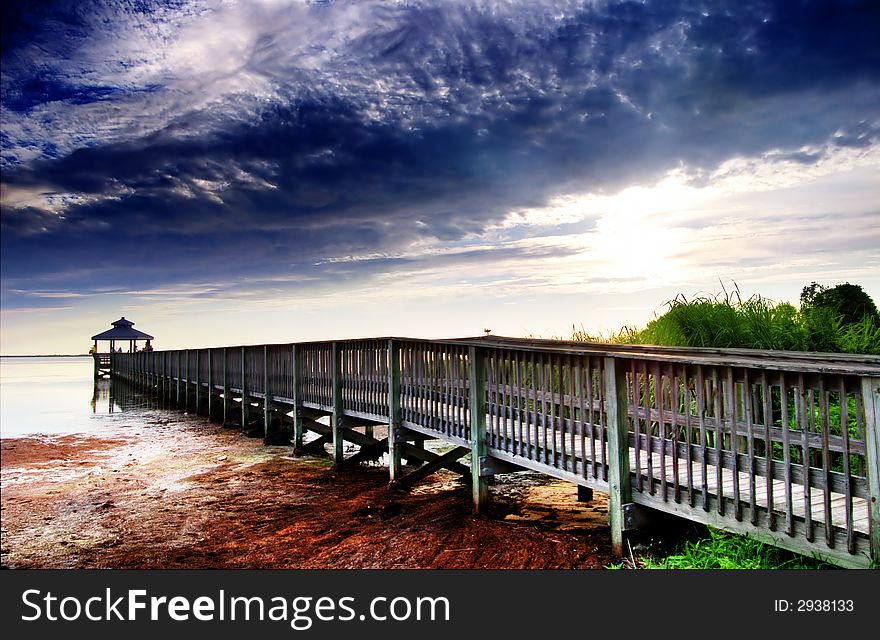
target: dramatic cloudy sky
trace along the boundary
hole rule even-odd
[[[880,7],[875,0],[819,2],[362,1],[4,2],[2,44],[2,353],[84,352],[90,336],[124,314],[169,347],[395,334],[431,337],[480,334],[485,327],[507,335],[567,336],[574,324],[594,333],[645,322],[671,298],[732,288],[792,302],[807,283],[856,282],[880,301]]]

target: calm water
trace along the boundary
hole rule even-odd
[[[112,388],[109,381],[93,382],[93,358],[87,357],[36,357],[32,358],[10,357],[0,358],[0,437],[13,437],[31,434],[59,434],[103,431],[117,425],[124,412],[127,419],[136,418],[139,412],[146,408],[141,404],[142,400],[119,386]]]

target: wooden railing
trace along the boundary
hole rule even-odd
[[[375,449],[382,442],[351,431],[359,425],[389,424],[387,449],[391,479],[400,478],[400,458],[417,454],[408,443],[436,437],[457,446],[453,455],[470,454],[475,506],[478,510],[488,497],[487,476],[512,469],[530,469],[608,493],[613,546],[622,552],[623,535],[651,510],[660,510],[728,530],[749,534],[785,548],[812,554],[846,566],[868,566],[880,560],[880,425],[880,358],[872,356],[593,344],[489,337],[436,341],[394,338],[235,347],[113,355],[113,374],[146,385],[183,407],[247,426],[259,418],[254,409],[261,406],[266,440],[276,438],[283,421],[291,423],[295,445],[302,446],[304,431],[325,429],[338,463],[344,463],[343,440]],[[331,416],[329,428],[315,422],[322,415]]]

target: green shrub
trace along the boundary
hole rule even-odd
[[[868,316],[875,320],[880,320],[880,315],[874,302],[864,291],[861,286],[845,283],[828,288],[813,282],[802,290],[801,297],[801,311],[806,312],[820,308],[829,309],[836,315],[841,317],[842,324],[859,323],[863,317]]]

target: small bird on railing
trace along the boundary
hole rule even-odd
[[[487,337],[491,333],[492,329],[486,328],[483,329],[483,330]]]

